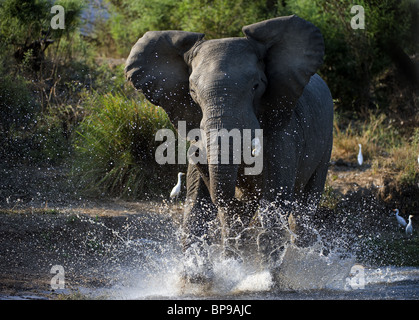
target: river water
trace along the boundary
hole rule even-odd
[[[142,300],[147,299],[188,299],[269,300],[356,299],[375,300],[379,299],[414,300],[419,299],[419,268],[413,267],[387,266],[376,267],[363,265],[357,262],[354,256],[338,249],[334,252],[324,253],[318,244],[303,248],[289,242],[273,262],[262,264],[258,261],[259,257],[245,259],[234,257],[229,258],[213,252],[212,262],[214,275],[212,287],[204,287],[197,285],[184,285],[181,274],[185,264],[184,257],[180,249],[174,250],[173,243],[167,245],[146,239],[139,239],[129,244],[146,253],[146,258],[139,268],[122,269],[113,275],[117,280],[113,286],[96,290],[85,288],[82,292],[93,297],[103,297],[110,299]]]
[[[79,238],[84,241],[74,242],[79,247],[75,253],[63,252],[69,247],[68,243],[57,249],[57,256],[54,261],[65,261],[58,255],[61,251],[66,257],[73,256],[80,260],[82,256],[88,257],[82,250],[93,252],[97,263],[93,266],[87,262],[74,270],[85,269],[87,275],[94,273],[96,278],[103,277],[106,281],[99,281],[95,284],[75,286],[68,285],[63,289],[42,293],[0,294],[0,299],[35,299],[56,298],[58,293],[70,297],[76,292],[89,299],[145,300],[187,299],[266,300],[358,299],[373,300],[381,299],[412,300],[419,300],[419,267],[379,266],[358,261],[356,255],[342,243],[341,247],[335,243],[333,247],[326,250],[322,239],[307,247],[300,247],[289,241],[282,245],[275,258],[268,261],[255,254],[237,255],[228,257],[213,249],[210,259],[214,275],[211,288],[194,285],[184,285],[181,277],[185,263],[179,239],[178,229],[169,223],[168,219],[156,214],[124,216],[119,218],[124,224],[116,226],[114,218],[112,225],[107,225],[105,220],[80,215],[71,219],[67,216],[60,217],[66,224],[65,228],[61,226],[55,229],[63,234],[57,235],[58,240],[66,236],[70,238]],[[36,228],[51,228],[53,220],[57,225],[58,217],[43,215],[44,222]],[[36,243],[38,249],[43,243],[32,241],[40,235],[33,234],[33,240],[27,234],[28,243]],[[108,234],[108,242],[98,243],[104,234]],[[82,231],[79,235],[75,234],[75,224]],[[68,266],[64,264],[62,269],[69,270]],[[51,238],[51,242],[58,242]]]
[[[314,251],[293,247],[288,249],[281,266],[277,271],[267,269],[259,270],[243,262],[232,259],[220,260],[214,263],[214,269],[215,277],[213,286],[204,290],[200,287],[182,287],[181,273],[182,263],[172,257],[156,263],[159,267],[152,270],[133,271],[126,280],[111,288],[93,292],[87,288],[86,294],[103,295],[110,299],[238,299],[267,300],[336,299],[389,299],[404,300],[419,299],[419,268],[407,267],[386,266],[377,268],[363,266],[357,263],[352,259],[343,259],[335,257],[325,257]],[[276,281],[280,282],[279,286]]]

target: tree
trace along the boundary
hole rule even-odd
[[[80,22],[79,18],[83,7],[83,2],[80,0],[66,0],[56,1],[53,3],[63,6],[65,10],[65,29],[52,30],[50,22],[54,15],[51,12],[52,2],[47,0],[5,0],[0,3],[0,39],[4,46],[12,48],[14,56],[19,64],[25,60],[33,70],[39,71],[41,65],[44,60],[44,52],[53,42],[58,40],[65,35],[68,35],[76,29]]]
[[[325,79],[332,91],[332,95],[340,101],[339,105],[348,110],[359,111],[368,109],[373,98],[370,94],[375,92],[374,83],[375,79],[393,64],[407,66],[405,69],[415,70],[412,62],[407,55],[417,52],[417,19],[419,8],[418,3],[412,0],[403,0],[399,1],[391,0],[384,1],[376,0],[358,0],[354,1],[338,0],[333,1],[319,0],[296,0],[286,2],[284,9],[287,14],[294,13],[316,25],[321,30],[325,40],[325,54],[324,65],[320,72]],[[360,5],[364,8],[365,18],[365,29],[352,29],[350,22],[353,16],[350,8],[355,5]],[[415,75],[409,77],[415,80]]]
[[[276,10],[267,13],[267,5],[266,1],[256,0],[239,0],[235,1],[221,0],[184,0],[179,2],[179,5],[175,13],[176,21],[179,21],[179,25],[182,30],[192,31],[205,33],[207,39],[216,38],[242,36],[241,30],[243,26],[267,19],[275,16]]]
[[[111,17],[108,21],[112,35],[122,56],[127,56],[132,45],[146,32],[150,30],[181,30],[206,33],[206,39],[236,36],[242,36],[241,29],[245,25],[276,16],[277,10],[275,1],[269,0],[238,0],[234,1],[222,0],[139,0],[135,1],[125,0],[111,0],[111,5],[109,9]]]

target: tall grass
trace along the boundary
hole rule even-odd
[[[383,166],[390,167],[397,172],[397,179],[400,183],[408,185],[419,186],[419,159],[418,161],[419,153],[419,128],[416,128],[411,138],[407,141],[403,141],[400,145],[391,147],[390,152],[391,157],[387,161],[383,161]]]
[[[344,128],[341,127],[339,114],[335,119],[334,126],[334,142],[332,154],[332,160],[340,159],[352,163],[356,163],[358,151],[358,144],[361,144],[365,163],[371,166],[374,171],[384,170],[393,174],[399,183],[415,185],[419,180],[419,165],[417,159],[419,155],[419,129],[416,129],[411,136],[406,137],[401,134],[398,129],[384,114],[378,114],[371,112],[365,121],[351,122]]]
[[[103,194],[143,199],[159,193],[166,187],[165,176],[177,175],[176,169],[169,165],[163,166],[156,164],[154,157],[155,148],[162,142],[155,142],[155,133],[162,128],[174,129],[171,124],[164,110],[149,103],[144,99],[139,102],[120,93],[108,94],[101,95],[97,94],[87,100],[85,104],[88,104],[88,114],[78,128],[74,144],[75,154],[74,173],[85,190],[97,195],[97,190]]]
[[[332,154],[332,158],[336,159],[340,158],[346,161],[353,162],[357,162],[358,144],[362,144],[362,150],[365,160],[370,161],[376,157],[382,155],[388,147],[400,144],[401,138],[397,133],[392,126],[386,123],[386,116],[383,114],[378,115],[370,113],[368,118],[363,122],[354,123],[350,122],[345,129],[339,126],[340,119],[339,115],[335,118],[334,125],[334,142]]]

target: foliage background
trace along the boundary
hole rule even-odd
[[[225,37],[242,36],[241,29],[244,25],[283,15],[296,14],[312,22],[319,27],[325,39],[326,49],[324,64],[319,72],[331,89],[335,102],[335,145],[332,160],[342,159],[353,163],[359,141],[365,144],[366,160],[378,170],[385,168],[396,172],[396,181],[415,187],[419,182],[419,171],[416,160],[418,155],[419,127],[418,81],[419,2],[415,0],[360,0],[354,1],[292,0],[106,0],[89,1],[73,0],[2,0],[0,4],[0,153],[3,165],[17,163],[69,166],[79,182],[97,189],[100,193],[142,198],[151,193],[167,192],[167,183],[149,172],[165,172],[170,180],[175,181],[177,172],[186,168],[159,167],[154,160],[140,155],[153,153],[153,144],[154,134],[148,128],[170,127],[162,112],[145,102],[142,96],[125,83],[122,66],[132,46],[146,31],[171,29],[204,32],[207,39]],[[65,30],[50,29],[51,6],[60,3],[65,9]],[[365,8],[365,29],[353,30],[350,26],[351,17],[350,8],[356,4]]]

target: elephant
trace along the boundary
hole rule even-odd
[[[209,135],[211,130],[250,130],[254,135],[257,129],[263,132],[262,146],[263,170],[257,175],[244,175],[246,165],[242,163],[189,163],[187,173],[187,204],[183,219],[183,227],[185,231],[184,249],[203,250],[203,244],[207,239],[211,221],[218,221],[222,227],[222,238],[226,236],[238,217],[242,228],[246,227],[263,204],[275,203],[277,208],[284,208],[295,201],[317,205],[324,187],[333,144],[333,100],[328,86],[316,72],[323,63],[324,43],[320,30],[311,23],[295,15],[262,21],[243,27],[244,37],[236,37],[206,40],[203,33],[180,31],[148,31],[134,45],[125,64],[125,76],[150,102],[163,108],[175,126],[180,121],[185,121],[188,129],[198,128],[207,133],[206,138],[191,141],[204,149],[210,149]]]

